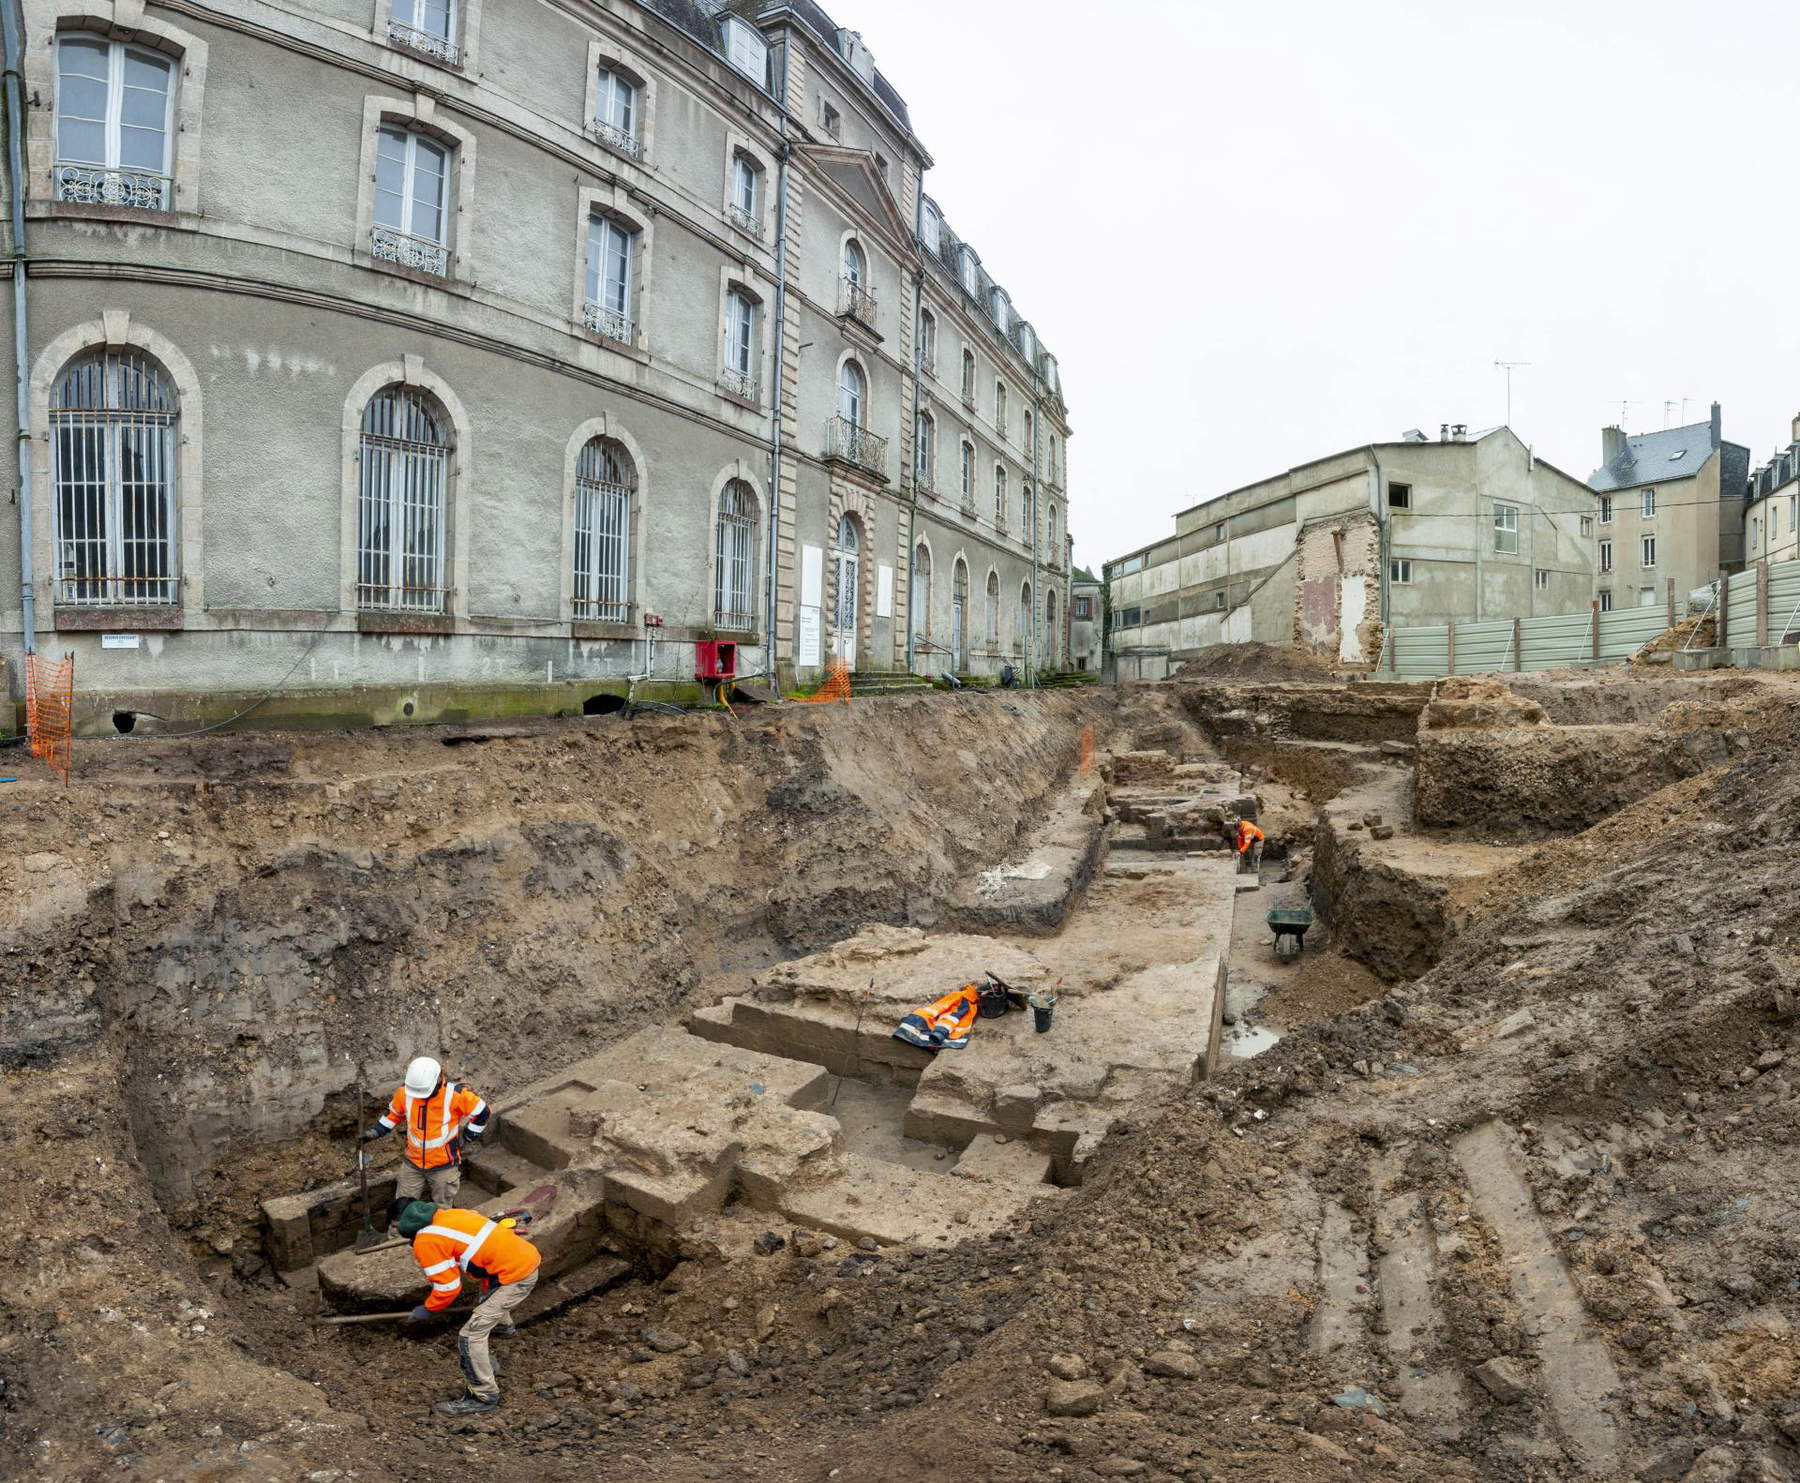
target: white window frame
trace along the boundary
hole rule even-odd
[[[585,131],[602,149],[632,165],[640,165],[655,155],[657,108],[657,84],[654,72],[638,54],[610,39],[589,42],[585,105]],[[615,83],[602,83],[602,73],[609,74],[635,90],[630,102],[629,129],[622,129],[617,122],[620,96]]]
[[[921,489],[930,490],[934,487],[935,454],[936,450],[936,424],[929,412],[921,409],[915,415],[914,476]]]
[[[1007,436],[1008,414],[1008,397],[1006,385],[1003,379],[996,378],[994,392],[994,411],[993,415],[994,425],[998,434],[1003,437]]]
[[[445,15],[442,30],[436,29],[427,23],[432,0],[391,0],[387,36],[390,45],[454,68],[461,68],[467,59],[466,49],[461,43],[459,32],[464,6],[461,0],[441,0]]]
[[[448,276],[450,263],[449,220],[455,192],[456,153],[453,146],[419,128],[389,120],[378,127],[375,142],[376,176],[371,203],[373,222],[370,240],[372,253],[379,259],[439,276]],[[422,156],[431,156],[441,162],[440,189],[435,221],[420,220],[416,193]],[[400,152],[401,183],[398,192],[382,190],[378,177],[385,158],[383,146],[397,142]],[[382,198],[399,195],[399,222],[380,220]]]
[[[1519,505],[1496,501],[1493,508],[1494,549],[1496,554],[1519,555],[1520,509]]]
[[[930,309],[922,307],[920,313],[919,343],[917,361],[920,371],[935,378],[938,326],[936,317]]]
[[[1550,586],[1550,574],[1549,569],[1534,569],[1534,591],[1548,591]]]
[[[1657,496],[1655,488],[1645,488],[1641,494],[1641,518],[1648,519],[1655,518],[1657,514]]]
[[[618,439],[597,433],[586,440],[577,456],[572,510],[570,616],[576,622],[629,624],[633,610],[632,591],[637,475],[631,450]]]
[[[364,150],[358,200],[358,243],[375,262],[407,267],[412,265],[375,252],[375,187],[379,138],[382,128],[421,132],[450,152],[443,242],[438,245],[445,263],[441,273],[429,270],[432,276],[455,280],[466,276],[466,266],[457,248],[461,223],[469,219],[477,163],[478,141],[473,134],[443,117],[428,98],[367,97],[364,101]]]
[[[997,462],[994,466],[994,505],[996,526],[1005,530],[1009,523],[1010,512],[1006,470],[1003,464]]]
[[[1582,514],[1579,518],[1579,534],[1584,538],[1593,536],[1594,524],[1593,517]]]
[[[1614,515],[1614,499],[1610,496],[1600,496],[1599,524],[1604,525],[1609,525],[1613,523]]]
[[[998,652],[1001,641],[1001,588],[997,570],[990,567],[985,586],[987,609],[987,636],[990,653]]]
[[[846,358],[839,367],[838,382],[838,417],[852,428],[860,429],[866,426],[866,414],[868,410],[868,378],[860,363],[853,358]]]
[[[90,30],[73,30],[57,35],[52,64],[57,82],[52,125],[55,148],[54,182],[56,200],[80,204],[155,210],[172,210],[178,93],[182,83],[180,60],[154,48],[130,44]],[[63,89],[62,61],[65,47],[82,43],[106,49],[105,118],[81,121],[104,127],[103,160],[86,161],[67,158],[62,154]],[[125,69],[128,56],[151,62],[165,70],[161,129],[162,157],[157,169],[123,165]]]
[[[748,401],[760,403],[761,389],[760,348],[762,314],[760,302],[743,284],[729,281],[725,288],[723,318],[723,360],[721,383],[727,391]]]
[[[1654,569],[1657,564],[1657,552],[1656,537],[1654,532],[1640,536],[1640,563],[1641,569]]]
[[[1413,585],[1413,561],[1409,558],[1391,558],[1389,574],[1390,585]]]
[[[596,137],[607,147],[635,159],[640,158],[643,151],[641,130],[643,91],[641,83],[620,66],[604,64],[595,73],[595,107],[592,124]]]
[[[961,397],[965,405],[971,407],[975,406],[976,388],[979,376],[978,360],[973,350],[965,346],[962,355]]]
[[[767,242],[769,224],[766,219],[767,183],[767,165],[749,146],[748,141],[735,134],[728,136],[727,144],[724,211],[726,221],[738,231],[758,242]]]
[[[355,575],[357,612],[448,614],[450,593],[448,527],[452,511],[449,488],[455,452],[456,430],[448,409],[417,387],[396,381],[378,389],[366,400],[358,443],[359,492]],[[370,427],[370,418],[382,400],[389,399],[408,416],[422,416],[434,424],[435,442]],[[382,581],[371,578],[372,563],[379,563],[387,574]],[[379,530],[371,518],[380,512]]]
[[[1613,594],[1611,589],[1598,589],[1597,598],[1601,613],[1613,611]]]
[[[635,345],[637,333],[635,310],[638,297],[637,266],[640,250],[640,235],[633,223],[601,210],[589,213],[584,261],[584,323],[595,333],[620,344]]]
[[[1598,570],[1603,573],[1610,573],[1613,569],[1613,541],[1609,539],[1601,539],[1598,544]]]
[[[757,536],[762,496],[756,485],[739,472],[722,480],[714,499],[712,539],[713,627],[722,632],[753,632],[756,626]],[[736,507],[746,497],[750,505],[747,514]]]
[[[965,438],[961,442],[961,502],[964,509],[972,512],[977,508],[976,491],[977,476],[976,471],[976,451],[973,443]]]

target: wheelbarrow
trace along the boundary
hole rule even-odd
[[[1266,922],[1274,934],[1274,950],[1277,958],[1285,962],[1298,958],[1302,954],[1304,935],[1313,922],[1314,914],[1310,906],[1275,908],[1267,914]]]

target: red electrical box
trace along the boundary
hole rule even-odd
[[[735,641],[701,640],[696,642],[696,678],[702,680],[735,679],[739,644]]]

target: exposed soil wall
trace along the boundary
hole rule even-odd
[[[1222,743],[1234,737],[1257,736],[1359,743],[1412,740],[1419,714],[1430,697],[1430,686],[1375,685],[1257,684],[1183,679],[1174,686],[1181,702],[1215,742]]]

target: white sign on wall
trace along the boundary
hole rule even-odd
[[[895,567],[887,564],[879,564],[876,600],[876,616],[882,618],[892,618],[894,609],[894,585]]]
[[[823,608],[823,548],[816,545],[803,544],[801,548],[801,582],[800,603],[801,607]]]
[[[141,636],[137,633],[102,633],[100,646],[104,649],[124,649],[135,650],[141,646]]]
[[[821,663],[822,645],[822,608],[816,605],[800,607],[798,617],[798,664],[802,667],[816,667]]]

